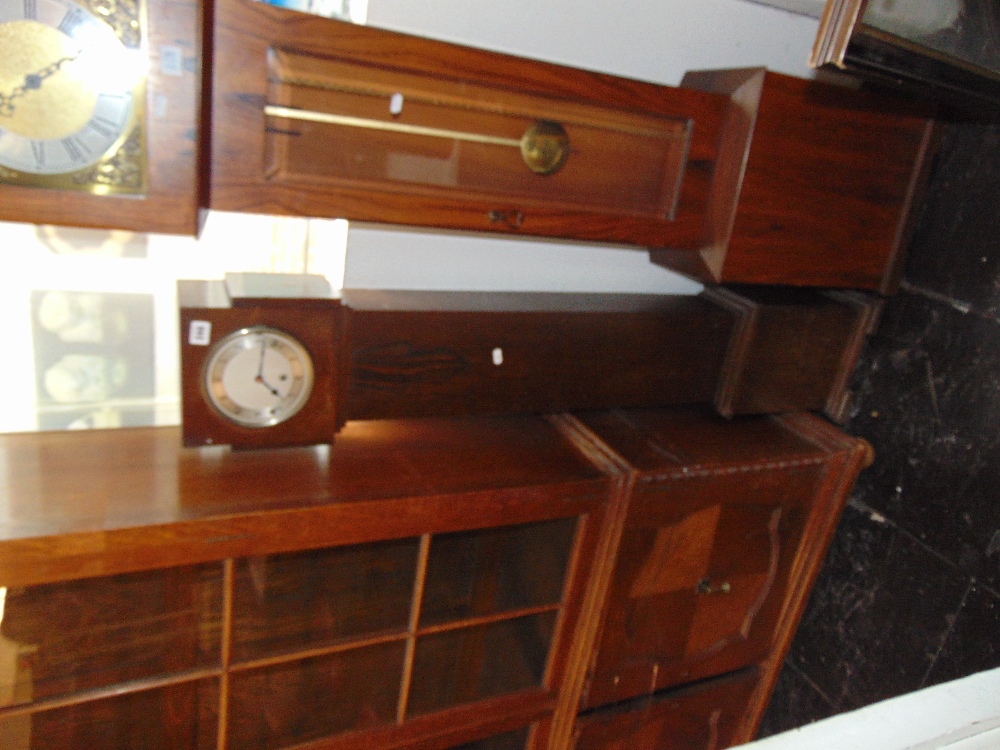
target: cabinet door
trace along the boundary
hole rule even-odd
[[[237,560],[235,566],[228,706],[229,746],[233,750],[276,750],[319,739],[337,737],[348,743],[350,733],[375,732],[384,739],[369,739],[372,748],[389,737],[396,741],[429,729],[428,742],[441,732],[441,714],[479,707],[469,730],[505,714],[535,717],[551,709],[553,661],[580,521],[571,516],[510,526],[477,529]]]
[[[575,237],[663,247],[695,248],[701,240],[705,201],[710,189],[726,98],[712,93],[663,87],[344,23],[247,0],[218,0],[215,13],[211,207],[226,210],[293,214],[531,235]]]
[[[781,470],[727,471],[665,481],[639,482],[628,513],[609,599],[599,652],[586,701],[589,707],[614,702],[743,667],[762,659],[769,651],[789,578],[789,573],[821,470],[814,462]]]
[[[703,684],[695,688],[670,692],[631,703],[619,709],[594,712],[579,719],[574,750],[719,750],[731,745],[757,683],[758,670],[749,670],[738,674]]]

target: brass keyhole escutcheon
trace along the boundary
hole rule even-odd
[[[727,594],[731,592],[731,586],[728,581],[724,582],[717,586],[713,586],[711,580],[708,578],[702,578],[696,585],[695,589],[698,594]]]
[[[540,120],[531,125],[525,132],[520,141],[520,147],[522,158],[527,166],[535,173],[543,175],[550,175],[558,171],[565,163],[569,154],[569,137],[562,125],[556,122],[545,120]]]

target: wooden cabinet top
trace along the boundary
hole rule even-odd
[[[546,420],[532,416],[468,420],[415,420],[348,423],[334,446],[239,452],[224,448],[183,449],[178,428],[163,428],[0,435],[0,475],[5,489],[0,496],[0,586],[77,577],[224,558],[419,534],[431,519],[437,531],[467,528],[472,511],[481,525],[511,523],[543,516],[543,502],[556,496],[580,498],[583,505],[607,494],[608,480]]]
[[[871,462],[871,448],[863,441],[849,436],[820,419],[801,413],[778,416],[747,417],[731,420],[706,412],[695,421],[687,411],[671,409],[653,410],[620,410],[580,414],[579,419],[632,470],[638,473],[640,480],[692,476],[699,473],[789,467],[797,464],[824,463],[836,456],[859,452],[862,462]]]

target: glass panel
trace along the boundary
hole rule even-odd
[[[7,750],[173,750],[180,748],[195,750],[208,750],[217,746],[218,682],[213,678],[113,697],[31,714],[18,715],[0,718],[0,747]]]
[[[284,747],[351,730],[364,729],[395,722],[406,643],[400,642],[355,649],[319,657],[234,673],[230,682],[230,750],[261,750]]]
[[[526,745],[530,728],[525,728],[521,730],[506,733],[467,743],[451,748],[451,750],[522,750]]]
[[[425,626],[541,605],[555,605],[561,601],[565,575],[578,519],[574,517],[541,523],[439,535],[432,537],[421,615],[421,625]]]
[[[497,696],[528,688],[541,686],[556,619],[556,611],[476,627],[464,628],[418,637],[408,709],[409,717],[460,704]]]
[[[952,57],[996,74],[1000,73],[1000,10],[995,2],[971,2],[967,0],[937,0],[931,3],[924,0],[870,0],[866,7],[863,23],[924,47],[947,57]]]
[[[0,612],[0,646],[13,656],[3,661],[15,665],[12,677],[0,681],[0,705],[14,705],[140,678],[164,675],[219,664],[222,577],[220,564],[89,579],[65,583],[0,590],[5,596]]]
[[[237,560],[234,608],[233,658],[238,661],[325,645],[380,631],[405,630],[409,621],[418,547],[417,538],[288,554]]]
[[[268,143],[271,177],[319,181],[365,188],[381,182],[397,186],[412,185],[511,200],[555,202],[577,207],[644,212],[669,219],[674,211],[688,142],[688,125],[685,120],[607,109],[422,75],[366,66],[275,49],[270,57],[273,83],[269,93]]]

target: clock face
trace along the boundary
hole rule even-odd
[[[264,428],[281,423],[298,413],[309,399],[313,384],[313,365],[309,354],[301,343],[290,335],[269,327],[255,326],[235,331],[218,342],[209,355],[203,371],[203,386],[206,399],[225,418],[243,427]]]
[[[121,165],[121,153],[128,150],[127,142],[140,118],[145,70],[138,5],[117,19],[112,9],[105,14],[117,31],[85,6],[68,0],[0,0],[0,167],[1,181],[27,185],[87,189],[96,192],[132,192],[115,173],[134,168]],[[74,175],[70,182],[52,181],[52,177]],[[136,183],[134,174],[124,181]],[[136,46],[130,48],[123,39]]]

